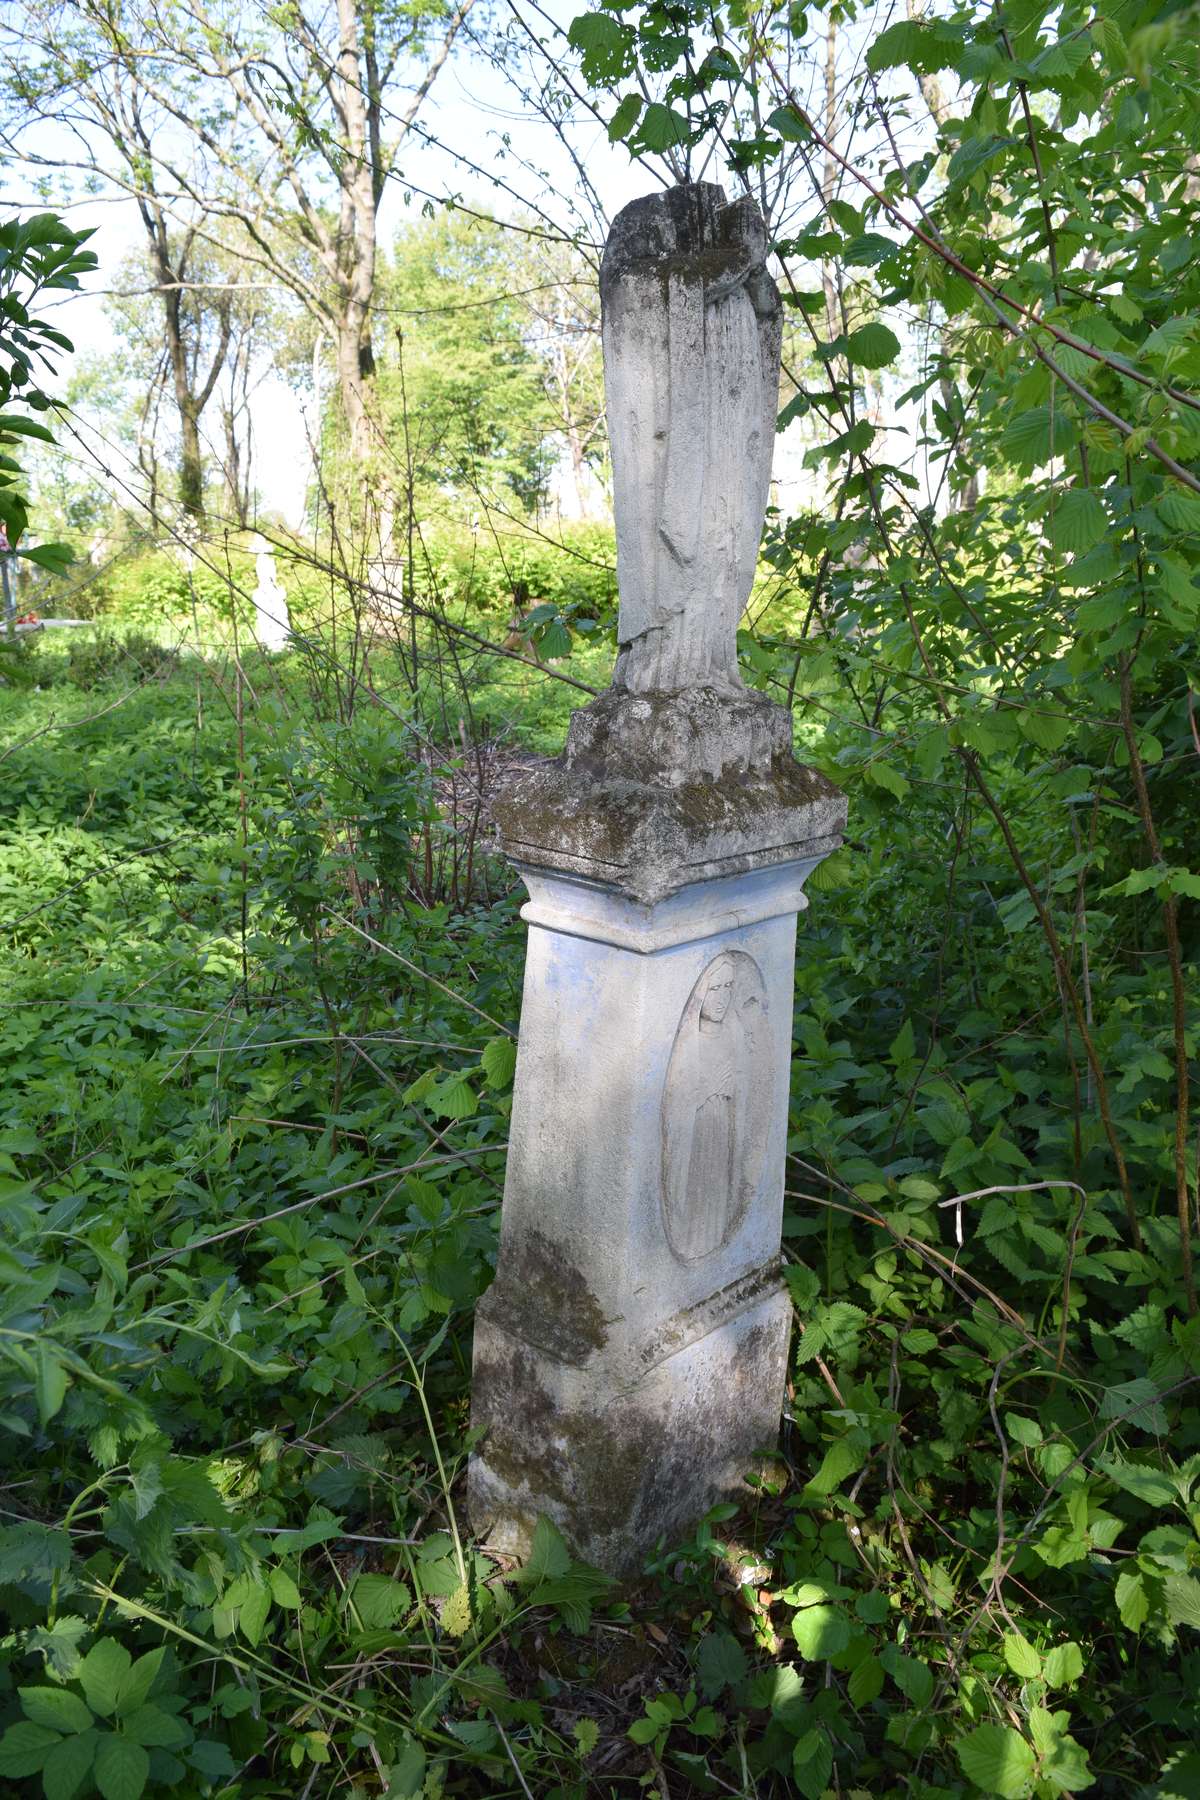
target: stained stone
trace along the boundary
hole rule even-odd
[[[601,292],[618,545],[620,651],[612,688],[574,716],[563,755],[514,775],[495,803],[502,844],[530,891],[524,995],[497,1277],[477,1310],[472,1421],[481,1434],[468,1474],[472,1522],[496,1547],[522,1554],[540,1514],[550,1515],[581,1555],[618,1574],[635,1570],[657,1541],[682,1535],[716,1498],[741,1492],[756,1453],[776,1444],[785,1377],[791,1308],[779,1274],[796,922],[808,873],[839,843],[846,803],[824,776],[794,761],[790,714],[740,681],[735,632],[752,582],[769,481],[779,367],[779,297],[764,266],[765,232],[751,201],[726,206],[720,189],[704,183],[637,200],[616,219],[602,265]]]

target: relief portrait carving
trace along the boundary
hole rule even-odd
[[[671,1249],[682,1261],[697,1262],[726,1244],[736,1231],[762,1177],[773,1088],[772,1054],[768,1034],[766,989],[755,960],[741,951],[727,951],[710,963],[695,985],[685,1007],[670,1058],[664,1091],[662,1125],[662,1202],[665,1230]]]

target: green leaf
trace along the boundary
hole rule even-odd
[[[833,1751],[828,1735],[823,1729],[809,1731],[797,1741],[793,1749],[792,1772],[796,1787],[806,1800],[820,1800],[828,1784],[833,1767]]]
[[[543,1514],[538,1519],[535,1526],[529,1558],[518,1574],[523,1585],[531,1585],[565,1576],[573,1565],[570,1552],[556,1524]]]
[[[123,1736],[107,1734],[100,1738],[94,1761],[94,1780],[105,1800],[139,1800],[148,1780],[150,1763],[147,1750]]]
[[[93,1723],[92,1714],[81,1699],[65,1688],[24,1687],[18,1690],[24,1712],[33,1722],[63,1733],[77,1733],[89,1729]]]
[[[992,134],[968,138],[954,153],[947,167],[947,181],[953,187],[963,187],[982,168],[1018,141],[1012,137]]]
[[[1174,1627],[1184,1625],[1195,1630],[1200,1630],[1200,1580],[1184,1574],[1172,1573],[1167,1575],[1164,1584],[1164,1596],[1168,1618]]]
[[[1159,500],[1156,509],[1160,518],[1172,533],[1200,533],[1200,496],[1181,488],[1168,488]]]
[[[1050,461],[1052,456],[1064,455],[1074,443],[1076,432],[1073,420],[1061,407],[1038,406],[1022,412],[1010,421],[1002,436],[1002,450],[1018,467],[1027,471]]]
[[[894,361],[900,352],[900,343],[894,333],[885,325],[876,320],[850,332],[846,340],[846,352],[852,362],[861,367],[873,370],[881,368]]]
[[[273,1567],[269,1572],[268,1579],[272,1596],[276,1604],[283,1609],[298,1609],[302,1604],[302,1598],[297,1585],[289,1573],[279,1567]]]
[[[792,1632],[803,1656],[810,1661],[826,1660],[845,1649],[851,1638],[851,1624],[847,1615],[838,1607],[829,1605],[816,1605],[797,1611],[792,1620]]]
[[[1118,1576],[1115,1589],[1115,1597],[1119,1615],[1126,1628],[1135,1632],[1139,1632],[1149,1616],[1150,1608],[1142,1577],[1138,1574],[1124,1572]]]
[[[425,1748],[410,1737],[403,1744],[398,1759],[389,1767],[388,1782],[385,1800],[418,1800],[424,1788],[427,1760]]]
[[[1048,1687],[1055,1688],[1072,1685],[1082,1677],[1084,1666],[1081,1647],[1074,1641],[1055,1646],[1045,1654],[1042,1672]]]
[[[597,11],[580,15],[572,21],[567,34],[569,44],[582,52],[581,65],[586,80],[592,85],[604,86],[631,72],[635,40],[633,32],[608,12]]]
[[[66,1370],[55,1351],[46,1346],[39,1346],[35,1353],[35,1393],[41,1424],[46,1425],[62,1407],[67,1385]]]
[[[103,1718],[111,1716],[117,1709],[122,1683],[132,1667],[132,1659],[128,1650],[113,1638],[103,1638],[95,1644],[81,1663],[78,1677],[92,1712]]]
[[[59,1733],[47,1727],[23,1719],[10,1727],[0,1740],[0,1775],[19,1779],[36,1773],[41,1770],[48,1755],[62,1740]]]
[[[642,95],[633,92],[626,95],[619,104],[608,128],[608,138],[614,142],[620,141],[629,135],[639,117],[644,103]]]
[[[61,1740],[47,1756],[42,1768],[42,1777],[44,1800],[73,1800],[91,1770],[100,1734],[92,1728],[79,1734]]]
[[[271,1607],[271,1597],[269,1587],[263,1581],[253,1581],[239,1608],[238,1623],[243,1635],[251,1645],[257,1646],[261,1639]]]
[[[63,574],[71,568],[75,560],[75,553],[70,545],[58,543],[49,543],[27,548],[22,547],[19,553],[24,559],[53,573]]]
[[[1073,488],[1060,496],[1048,519],[1048,527],[1052,542],[1059,551],[1072,554],[1086,552],[1104,538],[1109,528],[1108,516],[1100,499],[1091,489]]]
[[[1030,1679],[1040,1677],[1042,1670],[1041,1658],[1036,1648],[1017,1632],[1010,1631],[1005,1633],[1003,1643],[1005,1661],[1012,1672],[1023,1679]]]
[[[874,1701],[882,1691],[884,1680],[884,1669],[877,1657],[869,1656],[852,1671],[848,1679],[847,1690],[852,1704],[857,1710]]]
[[[728,1632],[707,1633],[702,1639],[696,1654],[696,1665],[699,1689],[705,1699],[713,1699],[726,1688],[735,1686],[744,1679],[748,1667],[746,1655],[741,1646]]]
[[[1096,1468],[1124,1490],[1150,1505],[1159,1507],[1172,1505],[1178,1496],[1175,1484],[1165,1472],[1118,1457],[1097,1457]]]
[[[151,1690],[166,1655],[166,1647],[160,1647],[146,1653],[137,1659],[119,1682],[116,1709],[119,1717],[132,1712],[143,1705]]]
[[[965,1776],[986,1794],[1000,1797],[1004,1800],[1021,1800],[1029,1793],[1036,1759],[1031,1745],[1014,1729],[993,1724],[983,1724],[954,1745]]]
[[[811,137],[811,129],[793,106],[781,106],[771,113],[766,122],[768,128],[777,132],[787,142],[807,142]]]
[[[688,140],[690,129],[687,119],[664,104],[652,101],[646,107],[638,128],[638,140],[643,147],[653,153],[660,153]]]
[[[473,1116],[478,1108],[478,1097],[464,1077],[453,1073],[437,1084],[427,1096],[427,1104],[437,1117],[453,1119],[463,1119]]]
[[[501,1090],[509,1086],[513,1078],[516,1063],[517,1047],[514,1039],[503,1037],[490,1040],[485,1046],[480,1059],[487,1085],[491,1090]]]
[[[595,1749],[600,1739],[600,1729],[596,1720],[590,1717],[583,1717],[575,1721],[573,1732],[578,1753],[581,1758],[587,1758]]]
[[[121,1730],[135,1742],[147,1747],[180,1748],[190,1743],[193,1735],[190,1728],[180,1719],[151,1704],[145,1704],[121,1718]]]
[[[900,799],[904,798],[909,791],[909,783],[904,775],[884,761],[874,760],[865,765],[864,774],[869,781]]]
[[[411,1590],[405,1583],[387,1576],[375,1574],[366,1574],[355,1577],[348,1591],[346,1602],[358,1616],[364,1629],[386,1629],[405,1616],[413,1604]]]
[[[0,414],[0,433],[28,437],[51,444],[55,442],[53,435],[47,427],[20,415]]]

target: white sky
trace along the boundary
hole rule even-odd
[[[566,153],[544,121],[520,110],[517,96],[494,69],[477,56],[459,52],[442,71],[418,120],[432,135],[565,220],[565,214],[534,175],[516,165],[515,153],[549,172],[550,185],[573,192],[579,181]],[[81,294],[61,304],[55,319],[83,354],[115,354],[119,345],[104,309],[104,290],[115,287],[123,260],[144,248],[143,229],[132,200],[110,194],[82,198],[61,209],[74,225],[98,227],[92,244],[101,265]],[[253,482],[263,514],[277,514],[298,525],[311,469],[303,400],[281,376],[268,372],[256,391],[253,406]],[[433,195],[455,195],[468,205],[505,217],[516,214],[517,203],[449,155],[410,138],[399,163],[400,177],[389,183],[381,218],[381,241],[387,244],[406,217],[403,176]],[[623,146],[610,144],[601,125],[579,130],[574,141],[610,219],[624,203],[655,185],[654,174],[632,161]],[[804,445],[795,427],[780,443],[775,469],[784,489],[779,498],[796,500],[813,485],[800,468]],[[4,173],[2,196],[7,205],[40,207],[29,173],[13,163]],[[48,126],[27,141],[44,156],[65,154],[67,139]],[[568,20],[578,9],[577,0],[556,0],[557,15]],[[202,417],[202,431],[220,429],[215,405]],[[888,436],[911,438],[912,419]],[[904,445],[897,441],[888,453],[903,461]],[[414,195],[411,216],[419,216],[422,200]],[[511,136],[513,150],[505,150],[504,136]],[[326,393],[333,374],[325,372]]]

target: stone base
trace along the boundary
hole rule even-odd
[[[505,853],[516,863],[594,879],[649,905],[686,886],[809,857],[814,863],[838,846],[846,811],[844,797],[820,772],[797,763],[792,753],[792,721],[789,712],[749,689],[734,695],[704,686],[671,695],[610,690],[573,715],[563,755],[518,772],[492,798]]]
[[[745,1478],[757,1454],[775,1447],[784,1392],[791,1307],[774,1263],[667,1322],[637,1350],[612,1355],[602,1347],[568,1360],[526,1335],[537,1319],[528,1293],[508,1293],[499,1281],[480,1306],[476,1322],[473,1420],[486,1434],[470,1465],[468,1502],[473,1529],[492,1546],[517,1558],[528,1553],[537,1519],[544,1514],[559,1526],[581,1558],[616,1575],[634,1575],[659,1543],[682,1537],[717,1500],[748,1496]]]

